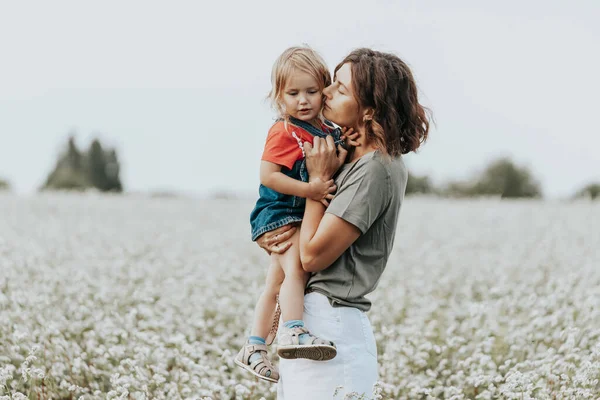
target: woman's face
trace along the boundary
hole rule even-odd
[[[323,112],[324,117],[342,127],[357,127],[359,118],[359,105],[354,96],[354,92],[352,80],[351,63],[345,63],[337,72],[333,84],[325,88],[323,92],[325,98],[325,102]]]

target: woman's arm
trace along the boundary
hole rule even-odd
[[[348,249],[353,242],[358,239],[361,233],[357,227],[341,218],[331,214],[325,214],[325,208],[321,203],[307,199],[305,212],[300,233],[300,253],[303,269],[308,272],[317,272],[327,268]]]
[[[263,185],[280,193],[290,195],[311,199],[324,202],[328,199],[334,198],[332,194],[335,190],[335,186],[332,180],[323,181],[320,179],[315,179],[310,182],[303,182],[292,178],[286,175],[281,172],[281,166],[268,161],[261,161],[260,174],[260,180]]]
[[[358,227],[332,214],[325,214],[325,207],[320,203],[307,199],[305,211],[300,234],[300,254],[303,267],[306,271],[313,272],[321,271],[330,265],[359,237],[361,233]],[[307,161],[307,167],[310,175],[309,182],[314,179],[329,180],[345,160],[347,151],[339,146],[336,155],[336,150],[332,137],[327,137],[326,141],[315,138],[314,147],[305,142],[305,150]]]

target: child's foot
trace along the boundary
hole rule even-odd
[[[235,358],[234,361],[237,365],[253,374],[259,378],[275,383],[277,383],[279,378],[279,374],[276,368],[271,363],[267,355],[267,347],[263,344],[252,344],[246,343]]]
[[[283,328],[279,336],[278,348],[277,352],[280,358],[293,359],[301,358],[319,361],[325,361],[333,359],[336,355],[337,351],[334,343],[330,341],[319,338],[313,335],[304,327],[297,326],[292,328]]]

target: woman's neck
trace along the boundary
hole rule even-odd
[[[369,153],[373,152],[377,150],[377,148],[372,146],[368,147],[364,147],[360,146],[354,148],[354,152],[352,153],[348,162],[353,162],[365,155]]]
[[[364,129],[359,129],[360,135],[358,139],[359,146],[355,147],[349,158],[349,162],[353,162],[360,158],[366,154],[376,151],[377,147],[372,143],[367,140],[366,133]]]

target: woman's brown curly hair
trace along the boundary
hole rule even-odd
[[[429,110],[419,104],[416,84],[410,69],[401,59],[392,54],[376,51],[366,48],[361,48],[351,52],[335,69],[335,74],[346,63],[351,63],[352,81],[355,97],[361,109],[372,108],[374,113],[373,118],[365,120],[367,139],[374,142],[381,151],[391,156],[396,156],[414,151],[427,139],[429,128]]]

